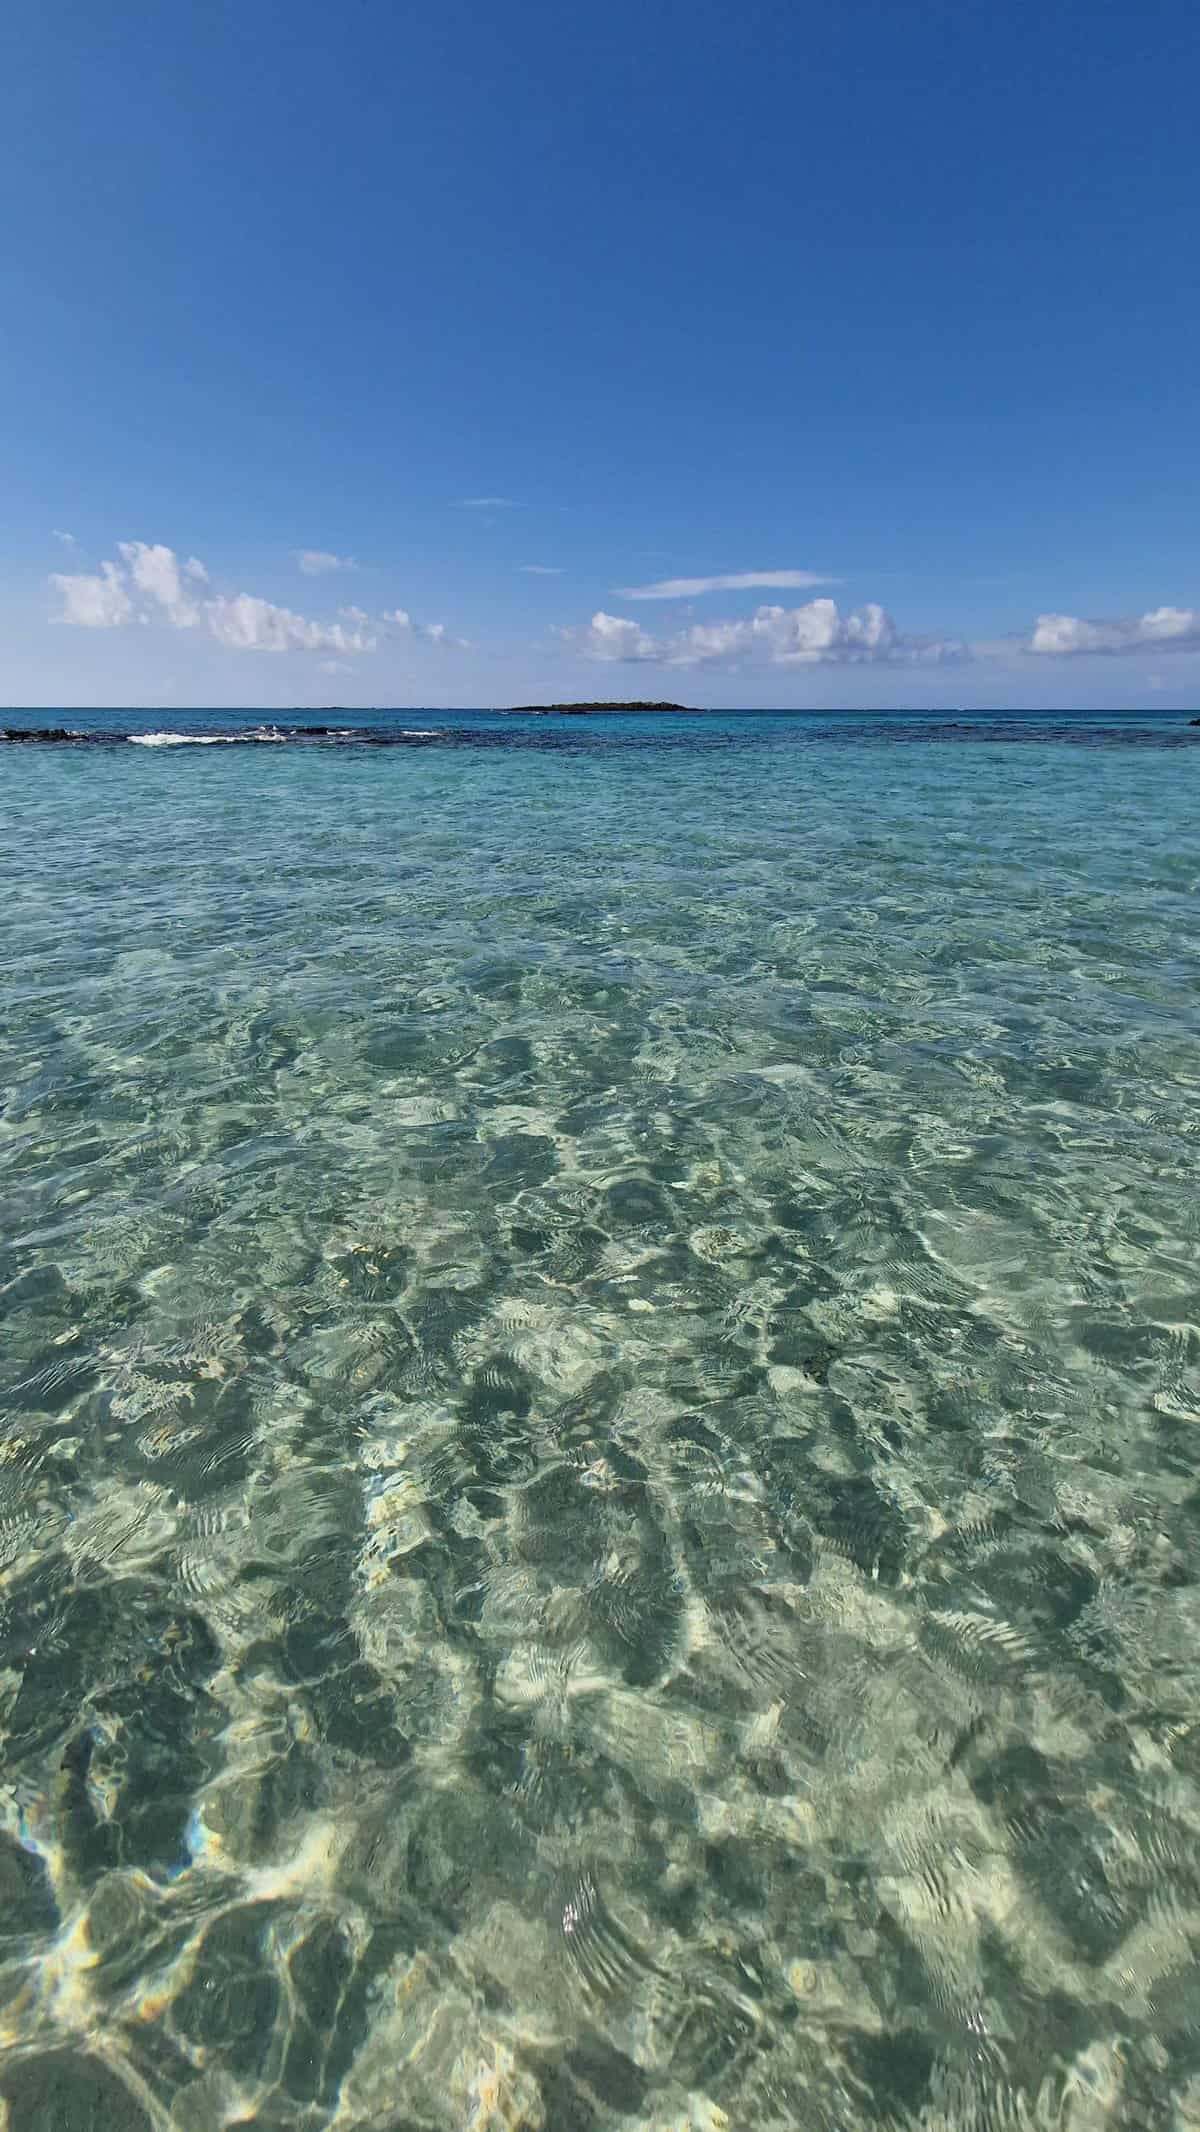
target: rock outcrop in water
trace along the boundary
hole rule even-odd
[[[509,707],[511,714],[560,715],[590,715],[606,713],[675,713],[688,711],[690,707],[671,702],[633,701],[611,701],[607,702],[576,702],[549,704],[531,704]]]
[[[2,732],[3,741],[16,743],[25,742],[30,743],[37,742],[45,744],[64,743],[78,740],[84,736],[62,728],[27,729],[21,728],[5,728]]]

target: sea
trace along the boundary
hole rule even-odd
[[[1200,744],[1187,714],[947,712],[530,717],[468,712],[229,714],[0,712],[0,730],[82,735],[0,744],[0,2094],[13,2132],[1188,2132],[1200,2121]]]

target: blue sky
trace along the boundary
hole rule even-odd
[[[8,206],[2,368],[7,465],[0,495],[0,699],[16,704],[472,704],[562,696],[665,696],[696,703],[1189,703],[1200,697],[1200,551],[1196,499],[1200,326],[1194,85],[1200,35],[1192,5],[793,5],[468,3],[127,6],[23,1],[0,32],[0,157]]]

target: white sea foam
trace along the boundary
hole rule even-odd
[[[288,736],[274,728],[261,728],[217,734],[189,734],[170,731],[162,731],[141,735],[132,734],[127,736],[132,744],[155,747],[197,745],[233,744],[239,742],[283,742]]]
[[[149,747],[198,746],[254,742],[261,743],[282,743],[291,739],[303,739],[309,736],[303,728],[295,732],[269,728],[245,729],[216,734],[190,734],[166,730],[125,736],[132,744]],[[444,737],[444,729],[400,729],[398,738],[430,742]],[[320,730],[332,738],[354,739],[360,730],[355,728],[329,728]]]
[[[233,736],[213,735],[192,735],[164,731],[141,735],[131,735],[127,736],[131,744],[153,747],[218,744],[223,740]]]

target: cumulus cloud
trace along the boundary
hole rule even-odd
[[[651,661],[678,666],[736,662],[748,658],[775,665],[925,662],[965,656],[967,647],[956,641],[902,636],[885,610],[874,602],[844,615],[831,598],[823,597],[790,609],[775,605],[760,605],[751,618],[696,624],[657,638],[635,621],[598,612],[584,630],[569,634],[588,657],[603,661]]]
[[[52,531],[52,537],[68,549],[74,549],[78,544],[76,537],[71,532],[55,527]]]
[[[243,593],[231,599],[218,597],[205,603],[210,628],[218,641],[230,648],[251,651],[283,652],[289,650],[349,652],[372,651],[376,640],[355,628],[347,629],[339,622],[325,625],[258,597]]]
[[[806,589],[821,583],[837,582],[827,574],[793,569],[749,571],[708,576],[666,579],[642,586],[618,588],[622,597],[639,600],[672,600],[698,597],[719,591]]]
[[[162,620],[177,628],[192,628],[204,623],[220,644],[238,650],[360,652],[374,650],[377,638],[365,628],[369,618],[360,610],[349,611],[349,628],[341,621],[325,624],[246,593],[198,598],[192,588],[209,584],[207,568],[194,556],[182,565],[175,551],[163,544],[129,541],[118,544],[119,561],[103,561],[97,573],[54,574],[50,581],[61,601],[58,621],[84,628],[111,628]]]
[[[394,610],[384,612],[380,619],[386,625],[390,625],[404,633],[412,629],[412,618],[408,611],[398,607]]]
[[[749,640],[765,649],[772,663],[810,663],[839,658],[888,658],[898,646],[895,624],[882,607],[873,603],[843,617],[832,598],[821,598],[790,610],[777,606],[761,606],[747,627]]]
[[[634,621],[597,611],[581,635],[581,646],[586,656],[603,661],[620,661],[659,660],[666,657],[665,647],[645,631]]]
[[[312,549],[293,550],[293,558],[301,573],[311,577],[341,571],[353,571],[359,568],[356,558],[340,556],[332,552]]]
[[[1115,654],[1152,648],[1193,650],[1200,649],[1200,611],[1163,606],[1139,616],[1107,621],[1090,620],[1051,612],[1038,617],[1027,648],[1035,654],[1062,656],[1086,653]]]
[[[161,609],[174,627],[193,627],[200,621],[200,609],[192,597],[185,592],[179,563],[174,551],[164,545],[134,541],[119,543],[119,551],[133,585],[148,603]],[[188,573],[193,579],[196,573],[189,568]]]
[[[62,608],[56,619],[63,623],[84,628],[118,628],[133,619],[134,604],[127,586],[125,574],[114,562],[102,562],[98,574],[53,574],[50,581],[62,601]]]

